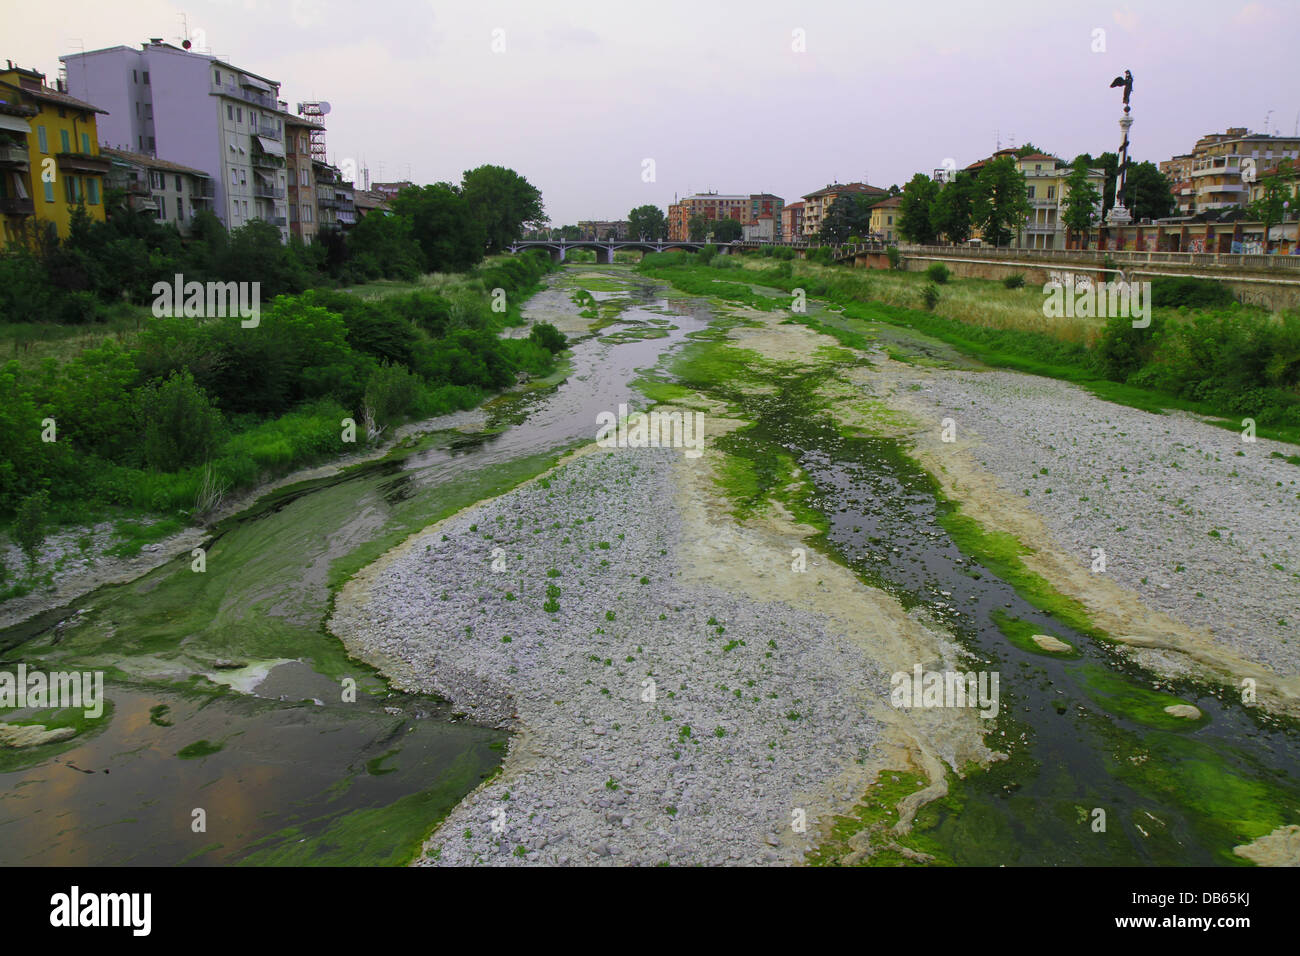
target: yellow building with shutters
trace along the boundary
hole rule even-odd
[[[0,72],[0,237],[5,245],[33,236],[39,229],[53,229],[60,239],[68,237],[73,210],[82,205],[92,220],[105,220],[104,180],[112,165],[99,151],[96,116],[106,111],[46,85],[44,73],[15,67],[11,61]]]

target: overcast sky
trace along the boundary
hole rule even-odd
[[[487,162],[515,168],[541,190],[553,223],[624,218],[631,207],[707,189],[733,193],[772,192],[790,201],[832,181],[864,180],[884,188],[952,161],[962,167],[1002,146],[1032,143],[1063,158],[1118,148],[1120,97],[1107,83],[1127,68],[1134,72],[1132,156],[1155,162],[1191,148],[1199,135],[1241,125],[1261,132],[1272,109],[1270,132],[1294,132],[1300,103],[1296,69],[1300,6],[1292,0],[1247,3],[1224,0],[1106,3],[1041,0],[866,2],[859,0],[598,0],[187,0],[59,0],[59,4],[16,4],[5,13],[5,57],[57,76],[59,54],[162,38],[179,43],[184,12],[193,38],[233,64],[279,81],[284,100],[327,99],[330,159],[368,165],[373,180],[457,181],[465,170]]]

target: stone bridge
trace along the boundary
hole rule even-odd
[[[513,243],[508,249],[512,254],[541,248],[549,253],[553,261],[565,262],[569,251],[580,249],[590,249],[596,252],[598,264],[612,264],[615,251],[634,250],[645,252],[663,252],[677,250],[697,252],[709,243],[702,241],[670,240],[524,240]],[[725,243],[717,246],[719,253],[726,254],[734,247]]]

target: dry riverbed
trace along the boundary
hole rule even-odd
[[[1281,457],[1296,454],[1296,447],[1263,439],[1244,443],[1240,435],[1178,412],[1160,415],[1106,402],[1069,383],[1010,372],[920,368],[879,357],[876,369],[856,371],[862,389],[911,420],[911,426],[899,429],[914,446],[914,454],[951,496],[989,529],[1008,532],[1034,550],[1023,560],[1059,590],[1082,601],[1102,629],[1131,646],[1144,665],[1166,674],[1196,673],[1238,688],[1251,677],[1263,705],[1297,714],[1300,705],[1300,469]],[[943,419],[955,425],[955,442],[943,441]]]
[[[811,555],[808,571],[792,573],[789,553],[808,529],[775,521],[741,527],[719,505],[706,458],[691,461],[670,450],[624,449],[579,454],[547,475],[425,530],[358,575],[341,591],[330,626],[354,654],[380,667],[401,686],[444,694],[473,717],[516,729],[503,773],[468,797],[440,826],[426,849],[425,864],[754,863],[797,862],[815,843],[820,823],[849,808],[885,766],[926,772],[942,793],[943,767],[987,758],[976,712],[939,709],[901,714],[888,703],[889,675],[920,660],[938,667],[958,667],[963,654],[946,636],[909,618],[887,594],[863,586],[848,572]]]

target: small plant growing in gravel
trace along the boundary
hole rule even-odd
[[[605,619],[608,621],[614,621],[616,617],[615,612],[610,610],[605,613]]]
[[[527,855],[527,851],[524,845],[517,845],[513,853],[513,855],[518,858],[522,858]]]
[[[607,779],[605,785],[606,789],[612,791],[616,791],[619,789],[619,785],[616,783],[612,777]]]

